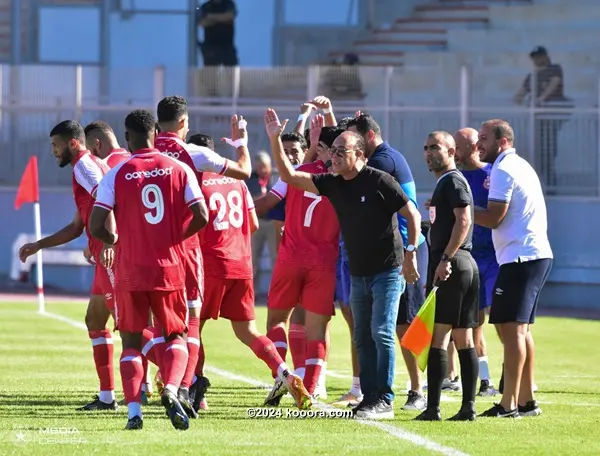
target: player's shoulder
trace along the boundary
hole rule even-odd
[[[328,172],[323,162],[319,160],[310,163],[306,163],[299,165],[296,169],[299,171],[308,172],[306,173],[319,174]]]
[[[226,187],[231,188],[247,189],[245,182],[241,180],[235,179],[231,177],[221,175],[211,172],[206,171],[202,173],[202,186],[207,189],[210,188],[218,190]]]

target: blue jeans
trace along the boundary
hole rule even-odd
[[[354,341],[358,354],[361,387],[365,400],[376,400],[382,398],[390,403],[394,400],[393,386],[395,366],[395,334],[400,295],[404,292],[406,285],[404,277],[400,275],[400,268],[394,268],[369,277],[361,277],[351,276],[351,288],[350,303],[354,321]]]

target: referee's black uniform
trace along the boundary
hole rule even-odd
[[[451,258],[445,257],[444,252],[450,240],[456,220],[454,209],[469,207],[471,212],[471,222],[474,218],[474,204],[471,191],[466,180],[458,170],[451,170],[441,176],[438,180],[432,196],[429,213],[431,226],[428,234],[430,247],[427,283],[427,293],[432,292],[435,272],[441,261],[450,261],[451,273],[447,280],[437,284],[435,323],[439,325],[446,325],[454,329],[474,328],[478,326],[479,296],[479,272],[475,261],[471,255],[473,226],[472,222],[467,234],[456,254]],[[448,360],[446,346],[444,349],[431,348],[428,361],[428,409],[416,419],[424,420],[441,420],[439,408],[443,380],[447,374]],[[461,378],[463,390],[463,404],[460,413],[451,419],[456,420],[469,420],[475,417],[474,403],[478,376],[478,359],[471,340],[471,348],[458,350],[461,369]]]

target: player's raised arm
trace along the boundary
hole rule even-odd
[[[25,262],[28,257],[37,253],[39,250],[58,246],[66,244],[71,241],[80,237],[84,229],[84,225],[78,211],[76,211],[73,220],[67,225],[55,233],[32,243],[24,244],[19,251],[19,257],[21,262]]]
[[[311,174],[304,172],[299,172],[295,170],[285,154],[282,142],[280,137],[289,120],[284,121],[283,126],[280,122],[276,112],[272,109],[268,109],[265,114],[265,125],[267,133],[269,137],[274,160],[278,169],[281,180],[286,183],[295,187],[300,188],[315,194],[319,193],[313,182]]]
[[[188,144],[187,151],[191,157],[197,171],[207,171],[227,176],[235,179],[242,180],[249,178],[251,174],[251,161],[247,143],[246,121],[241,116],[233,115],[231,121],[231,139],[227,138],[223,138],[224,141],[236,148],[238,155],[238,161],[229,160],[207,147],[193,144]]]

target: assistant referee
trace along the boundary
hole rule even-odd
[[[455,159],[456,147],[452,134],[442,131],[433,131],[428,137],[424,147],[424,155],[429,169],[438,179],[430,202],[429,215],[431,225],[429,233],[430,249],[427,283],[427,293],[431,292],[434,285],[439,285],[436,297],[435,322],[427,369],[428,393],[426,410],[414,419],[421,421],[441,421],[440,404],[442,385],[447,373],[448,363],[447,350],[451,335],[458,352],[461,371],[462,391],[462,405],[458,413],[449,419],[453,421],[475,421],[475,399],[479,369],[478,360],[473,340],[473,328],[478,327],[479,295],[479,272],[475,261],[471,255],[474,205],[471,190],[465,178],[456,168]]]
[[[358,355],[360,371],[360,382],[364,399],[354,410],[356,417],[374,419],[389,419],[394,417],[393,403],[394,397],[393,386],[395,367],[395,331],[399,299],[406,286],[406,281],[413,283],[419,279],[415,252],[404,252],[402,240],[398,228],[397,213],[407,219],[409,243],[416,245],[420,232],[421,217],[415,206],[403,191],[397,181],[388,174],[367,166],[365,162],[365,140],[357,133],[346,131],[336,138],[330,150],[333,171],[337,174],[329,173],[313,175],[295,170],[285,155],[281,144],[280,135],[286,123],[281,124],[275,112],[269,109],[265,115],[266,128],[270,138],[274,158],[282,180],[291,185],[309,192],[327,197],[336,211],[345,243],[351,276],[351,288],[350,303],[354,321],[354,339]]]
[[[488,322],[498,327],[504,346],[504,387],[501,401],[481,415],[490,417],[509,418],[540,415],[541,410],[534,398],[534,340],[530,329],[534,322],[540,293],[549,275],[553,260],[553,254],[547,235],[547,211],[541,185],[537,174],[528,162],[517,154],[514,148],[514,131],[507,122],[499,119],[493,119],[483,123],[480,128],[478,145],[481,160],[493,164],[490,176],[490,184],[487,209],[477,208],[475,215],[475,223],[492,229],[492,237],[499,269]]]

